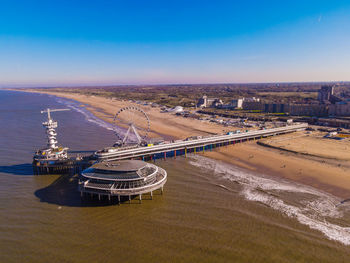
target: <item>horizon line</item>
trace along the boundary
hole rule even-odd
[[[336,84],[340,83],[345,84],[350,84],[349,80],[341,80],[337,81],[287,81],[255,82],[215,82],[193,83],[160,83],[126,84],[65,84],[61,85],[57,84],[51,85],[47,85],[41,84],[37,85],[33,84],[20,84],[0,85],[0,89],[15,88],[23,89],[26,88],[81,88],[92,87],[90,88],[97,87],[129,87],[156,86],[185,86],[189,85],[193,86],[206,85],[245,85],[282,84],[319,84],[332,83]]]

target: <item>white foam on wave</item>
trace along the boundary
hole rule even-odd
[[[67,107],[84,115],[85,119],[88,121],[108,130],[115,131],[113,132],[120,133],[124,133],[124,130],[117,126],[107,122],[97,117],[83,107],[80,106],[81,104],[77,102],[60,98],[56,98],[57,102],[63,104]]]
[[[306,225],[312,229],[322,232],[328,239],[338,241],[346,245],[350,245],[350,228],[331,223],[326,221],[326,217],[331,218],[340,218],[344,215],[340,207],[335,206],[340,200],[332,195],[319,191],[313,188],[284,180],[276,180],[249,172],[243,170],[228,164],[197,155],[191,157],[190,163],[195,166],[207,170],[213,171],[215,175],[225,179],[239,183],[243,187],[240,193],[244,198],[248,200],[262,203],[272,208],[281,212],[291,218],[295,218],[302,224]],[[299,205],[286,204],[282,197],[274,195],[268,193],[272,190],[275,192],[287,192],[307,194],[311,195],[311,200],[302,200]]]

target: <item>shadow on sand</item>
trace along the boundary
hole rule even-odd
[[[109,200],[106,197],[100,200],[97,198],[91,198],[88,196],[81,198],[80,193],[78,190],[78,175],[62,175],[50,185],[44,188],[39,189],[33,194],[40,199],[40,202],[44,202],[61,206],[80,207],[92,207],[103,206],[118,205],[118,202],[116,198]],[[127,197],[122,197],[121,204],[125,203],[129,204]],[[138,200],[132,200],[131,204],[139,204]]]
[[[30,163],[24,163],[26,164],[21,164],[6,166],[0,166],[0,173],[4,173],[16,175],[20,175],[31,176],[33,175],[33,171],[32,164]]]

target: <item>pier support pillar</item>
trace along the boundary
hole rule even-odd
[[[185,148],[184,152],[185,150],[185,158],[187,158],[187,148]]]
[[[152,201],[153,199],[153,191],[150,192],[151,198]]]
[[[174,157],[176,160],[176,150],[174,150]]]
[[[100,194],[98,194],[98,199],[101,200]]]
[[[129,196],[129,204],[131,204],[131,196],[129,194],[128,198]]]
[[[83,193],[84,192],[80,191],[80,196],[83,197]]]
[[[140,194],[139,197],[139,202],[141,205],[142,201],[142,194]]]
[[[120,205],[120,195],[118,195],[118,205]]]
[[[163,195],[163,185],[161,188],[161,195]]]

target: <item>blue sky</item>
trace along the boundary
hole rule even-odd
[[[34,1],[0,0],[0,86],[27,86],[98,84],[139,84],[194,83],[316,81],[350,81],[350,1],[298,1],[204,1],[151,1],[87,1]]]

